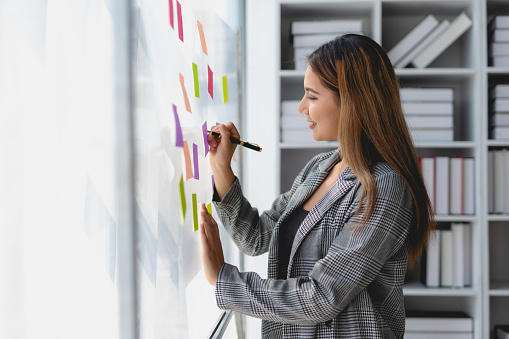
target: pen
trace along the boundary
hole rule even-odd
[[[245,142],[238,139],[234,138],[230,136],[230,141],[235,144],[237,144],[244,147],[260,152],[262,151],[262,149],[259,145],[252,143]],[[221,135],[218,133],[213,131],[207,130],[206,132],[214,136],[221,138]]]

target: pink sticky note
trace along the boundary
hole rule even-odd
[[[173,0],[169,0],[169,21],[170,25],[174,30],[174,15]]]
[[[208,68],[208,92],[211,98],[213,99],[213,73],[209,65]]]
[[[193,174],[191,162],[190,154],[187,142],[187,140],[185,140],[184,143],[184,153],[186,172],[186,181],[194,177]]]
[[[205,120],[205,122],[202,126],[202,130],[204,143],[205,157],[206,157],[209,151],[208,135],[207,130],[207,123]]]
[[[198,153],[198,147],[194,142],[193,144],[193,153],[194,171],[194,178],[198,180],[199,178],[199,172]]]
[[[184,42],[183,27],[182,14],[181,5],[179,1],[177,1],[177,11],[178,23],[179,35],[179,39],[183,42]]]
[[[173,106],[173,109],[175,122],[176,128],[176,141],[175,146],[178,147],[183,147],[183,140],[181,127],[178,114],[177,112],[177,108],[174,104]]]

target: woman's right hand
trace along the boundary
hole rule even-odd
[[[212,131],[220,133],[221,138],[211,135],[208,136],[209,147],[209,158],[214,177],[215,187],[217,193],[220,199],[222,200],[234,182],[235,178],[231,165],[231,161],[237,145],[230,142],[230,136],[240,140],[240,137],[238,131],[232,122],[228,122],[226,125],[222,124],[217,126],[212,127]]]
[[[230,136],[240,140],[239,132],[231,121],[226,124],[223,124],[211,127],[211,130],[220,134],[221,138],[209,134],[208,139],[210,150],[209,148],[210,158],[210,163],[213,170],[219,170],[231,168],[231,161],[237,145],[230,142]]]

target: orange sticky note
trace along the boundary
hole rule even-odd
[[[186,109],[188,112],[192,113],[189,100],[186,89],[185,88],[184,78],[182,74],[180,73],[179,72],[179,76],[182,90],[184,97]]]
[[[190,154],[187,142],[187,140],[185,140],[183,149],[184,151],[185,164],[186,170],[186,181],[194,177],[192,170],[192,166],[191,161]]]
[[[199,33],[201,44],[202,50],[206,56],[207,54],[208,56],[207,49],[204,33],[202,24],[197,19],[197,25]]]

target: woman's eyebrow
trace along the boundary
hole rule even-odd
[[[307,87],[305,87],[305,90],[316,94],[320,94],[320,93],[311,88]]]

